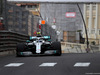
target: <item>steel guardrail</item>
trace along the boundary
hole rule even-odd
[[[17,43],[21,43],[26,41],[26,40],[30,38],[28,37],[30,36],[19,33],[7,31],[0,31],[0,52],[12,50],[15,50],[16,48]]]

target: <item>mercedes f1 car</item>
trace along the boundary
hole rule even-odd
[[[51,42],[51,40],[50,36],[37,36],[33,37],[29,37],[31,38],[25,42],[27,43],[21,43],[17,44],[16,51],[16,56],[19,56],[17,57],[22,56],[36,55],[55,55],[60,56],[62,54],[61,51],[61,43],[59,42]]]

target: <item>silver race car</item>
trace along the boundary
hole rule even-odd
[[[17,44],[16,51],[16,56],[20,57],[18,56],[24,56],[37,55],[55,55],[60,56],[62,54],[61,51],[61,43],[59,42],[51,42],[51,40],[50,36],[36,36],[34,37],[30,37],[30,39],[25,42],[27,43],[21,43]]]

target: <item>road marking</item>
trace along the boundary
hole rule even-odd
[[[38,66],[40,67],[52,67],[56,65],[58,63],[42,63],[42,64]]]
[[[5,65],[5,67],[18,67],[24,64],[25,63],[12,63]]]
[[[76,67],[87,67],[91,64],[88,62],[82,62],[84,63],[81,62],[79,63],[77,63],[73,66]]]
[[[84,74],[91,75],[100,75],[100,73],[86,73]]]

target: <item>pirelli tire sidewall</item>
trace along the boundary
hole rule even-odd
[[[58,50],[57,51],[56,55],[59,56],[61,56],[62,52],[61,51],[61,43],[59,42],[53,42],[52,45],[51,45],[54,50]]]
[[[23,43],[19,43],[18,45],[17,43],[16,50],[16,56],[21,56],[20,52],[26,51],[25,50],[25,44]]]

